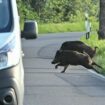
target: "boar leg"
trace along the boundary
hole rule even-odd
[[[66,70],[68,66],[67,64],[65,67],[64,65],[64,70],[60,72],[63,73],[66,71]]]
[[[61,62],[60,64],[59,62],[55,67],[56,70],[58,67],[58,66],[62,66]]]
[[[95,72],[100,73],[98,70],[96,70],[92,65],[92,68]]]
[[[100,73],[99,71],[95,69],[92,65],[86,65],[83,67],[86,67],[88,69],[93,69],[95,72]]]
[[[95,65],[100,68],[103,69],[102,67],[94,62],[93,61],[92,65]]]

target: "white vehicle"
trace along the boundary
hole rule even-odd
[[[0,0],[0,105],[23,105],[24,93],[24,71],[22,61],[22,57],[21,40],[21,36],[19,22],[19,18],[17,8],[16,0]]]
[[[0,105],[23,105],[24,95],[24,72],[22,60],[22,56],[21,41],[21,37],[28,39],[33,39],[37,38],[38,31],[37,26],[37,22],[35,21],[29,20],[25,20],[24,27],[24,29],[21,34],[20,31],[21,33],[19,22],[19,17],[18,13],[16,0],[0,0]]]

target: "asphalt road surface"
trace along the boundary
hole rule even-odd
[[[64,74],[60,73],[63,69],[63,67],[59,67],[58,69],[55,69],[54,65],[51,64],[52,59],[53,59],[56,52],[64,41],[76,40],[80,40],[79,39],[83,33],[80,33],[77,32],[73,33],[66,33],[50,34],[40,37],[34,40],[28,40],[22,39],[22,43],[23,49],[25,55],[23,60],[25,71],[25,94],[24,105],[105,105],[105,79],[95,74],[88,71],[88,70],[81,66],[69,66],[65,73]]]

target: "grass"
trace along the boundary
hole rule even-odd
[[[79,23],[71,23],[67,22],[69,23],[54,23],[44,24],[40,24],[38,25],[39,33],[51,33],[64,32],[71,32],[80,31],[84,31],[84,23],[83,22]]]
[[[95,62],[103,67],[103,70],[100,69],[100,74],[101,72],[104,76],[105,74],[105,40],[98,40],[98,36],[96,34],[92,34],[94,35],[91,35],[90,39],[86,40],[85,37],[82,37],[81,40],[89,45],[93,47],[96,46],[98,47],[96,55],[93,59]]]
[[[39,34],[47,33],[51,33],[64,32],[81,32],[85,31],[85,25],[83,20],[82,22],[68,23],[70,22],[62,23],[52,23],[42,24],[38,23]],[[98,26],[98,23],[96,22],[92,22],[92,30],[96,30]]]
[[[80,21],[82,22],[76,22],[72,23],[68,22],[56,23],[42,23],[44,24],[40,23],[36,23],[38,24],[38,30],[39,32],[38,33],[42,35],[43,34],[47,33],[51,33],[66,32],[81,32],[85,31],[85,25],[84,21]],[[92,22],[92,30],[96,30],[98,26],[98,23],[96,22]],[[20,24],[21,27],[21,30],[25,29],[24,28],[24,21],[22,21],[20,22],[21,26]]]

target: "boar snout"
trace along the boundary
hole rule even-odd
[[[50,63],[55,64],[55,62],[53,61]]]
[[[50,63],[55,64],[56,62],[54,60]]]

